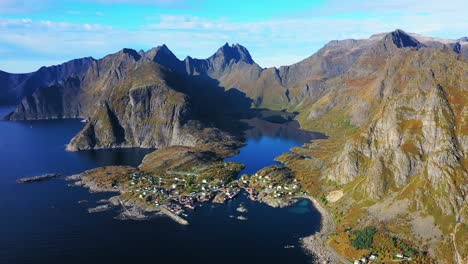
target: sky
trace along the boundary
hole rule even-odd
[[[285,1],[265,0],[93,0],[0,0],[0,70],[17,73],[34,71],[43,66],[59,64],[72,59],[89,56],[99,58],[127,47],[143,51],[165,43],[181,60],[189,55],[196,58],[207,58],[225,43],[239,43],[247,48],[256,62],[263,67],[290,65],[311,55],[331,40],[353,38],[366,38],[373,34],[391,31],[398,28],[406,31],[434,37],[456,39],[468,35],[468,5],[465,0],[440,1],[398,0],[379,1],[375,0],[329,0],[289,0]]]

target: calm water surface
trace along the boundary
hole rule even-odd
[[[85,189],[67,186],[67,182],[59,179],[31,184],[15,184],[17,178],[56,172],[68,175],[104,165],[138,165],[148,150],[137,149],[72,152],[64,152],[64,146],[84,125],[77,120],[56,120],[54,121],[14,122],[0,121],[0,263],[233,263],[308,263],[312,260],[297,246],[298,238],[312,234],[318,230],[320,219],[318,212],[306,201],[301,201],[291,208],[277,209],[248,200],[244,195],[224,205],[206,204],[189,216],[190,226],[182,226],[164,217],[143,221],[121,221],[113,218],[118,214],[113,211],[89,215],[87,208],[96,206],[96,201],[109,196],[108,194],[89,194]],[[275,136],[268,131],[250,131],[247,144],[238,156],[230,158],[247,164],[246,173],[252,173],[264,166],[274,164],[273,158],[293,146],[302,144],[304,139],[284,135],[284,131]],[[243,222],[236,219],[240,214],[235,209],[243,202],[249,212],[241,214],[249,219]],[[12,108],[0,108],[1,117]],[[285,248],[284,245],[296,245],[296,248]],[[78,204],[79,200],[88,200],[88,203]]]

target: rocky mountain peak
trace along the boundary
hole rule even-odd
[[[141,57],[141,55],[135,50],[127,48],[123,48],[125,49],[122,49],[120,53],[125,54],[132,57],[135,61],[138,61]]]
[[[151,60],[172,70],[179,71],[183,67],[182,63],[168,47],[164,44],[162,45],[151,49],[145,53],[145,57]]]
[[[247,63],[250,64],[254,64],[254,62],[248,50],[243,46],[239,44],[236,44],[230,45],[227,43],[220,48],[219,48],[217,52],[209,58],[214,60],[219,59],[224,59],[225,62],[228,63],[232,60],[236,62],[242,61]]]
[[[394,31],[386,34],[383,39],[385,43],[390,42],[392,43],[398,48],[413,47],[418,49],[424,46],[424,45],[415,38],[404,31],[400,29],[397,29]]]

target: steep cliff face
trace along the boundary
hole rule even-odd
[[[114,56],[98,61],[96,67],[92,67],[85,77],[84,83],[90,83],[84,87],[85,92],[80,97],[86,107],[85,112],[89,117],[89,121],[86,126],[78,135],[73,138],[68,147],[69,150],[75,150],[95,148],[124,147],[134,146],[143,147],[162,147],[172,145],[183,145],[190,146],[194,145],[197,139],[189,130],[190,121],[189,99],[186,94],[177,91],[166,82],[168,76],[165,68],[154,62],[153,58],[143,57],[132,51],[124,50]]]
[[[90,66],[93,63],[94,59],[90,57],[72,60],[62,64],[48,67],[42,67],[36,72],[24,74],[13,74],[0,71],[0,104],[12,104],[20,102],[23,97],[32,95],[35,90],[41,87],[45,87],[53,85],[60,85],[60,82],[70,77],[77,77],[82,75]]]
[[[409,228],[409,232],[397,234],[408,239],[416,239],[420,245],[426,245],[434,258],[446,263],[466,258],[461,245],[453,247],[450,233],[458,233],[453,240],[466,237],[459,225],[466,226],[467,213],[466,202],[468,191],[468,180],[466,152],[467,144],[468,61],[446,46],[436,47],[426,45],[400,31],[382,36],[357,58],[355,62],[345,73],[327,82],[331,86],[319,100],[304,108],[299,117],[303,126],[328,132],[333,136],[322,146],[333,146],[313,153],[321,160],[320,165],[324,191],[338,188],[344,192],[344,197],[335,205],[346,218],[353,219],[358,211],[361,222]],[[421,215],[431,220],[423,227],[445,235],[434,236],[425,234],[416,227]],[[349,226],[350,220],[344,220]]]
[[[236,109],[247,108],[251,105],[238,100],[238,96],[231,96],[209,79],[194,79],[180,71],[181,63],[164,45],[146,52],[137,52],[128,48],[93,62],[86,73],[79,77],[68,78],[60,84],[39,88],[30,96],[25,97],[14,112],[8,118],[12,120],[27,120],[82,117],[88,120],[87,125],[71,141],[67,148],[71,150],[123,147],[134,147],[157,148],[173,145],[193,146],[201,142],[207,142],[207,129],[217,122],[216,117],[223,116],[227,109]],[[193,104],[198,105],[196,109],[190,108]],[[234,105],[231,99],[236,101]]]
[[[351,182],[361,175],[366,177],[360,190],[377,200],[392,191],[400,190],[409,184],[416,176],[429,183],[434,194],[441,194],[436,200],[444,214],[454,216],[463,204],[468,188],[466,180],[468,176],[465,166],[466,134],[467,125],[466,104],[468,97],[467,65],[465,61],[458,60],[454,54],[438,51],[423,50],[418,52],[408,51],[400,52],[390,59],[386,68],[387,77],[382,91],[384,98],[377,112],[368,126],[357,136],[347,141],[343,152],[334,160],[335,166],[325,173],[329,179],[344,184]],[[428,189],[414,194],[415,196],[427,194]]]
[[[183,63],[164,45],[145,52],[139,52],[129,49],[125,49],[92,62],[88,70],[81,77],[67,79],[59,84],[37,89],[32,95],[24,98],[15,111],[9,116],[9,120],[26,120],[82,117],[89,121],[81,132],[73,138],[68,147],[69,150],[120,147],[162,147],[172,145],[194,146],[197,142],[206,140],[203,130],[225,119],[224,114],[241,112],[250,107],[248,100],[242,99],[242,95],[235,92],[225,92],[211,75],[221,75],[231,67],[235,68],[237,64],[254,63],[245,48],[238,46],[225,46],[209,59],[199,62],[198,66],[205,65],[198,69],[203,72],[202,76],[187,74]],[[198,106],[193,109],[189,106],[194,104]]]
[[[147,86],[131,88],[128,92],[128,96],[122,97],[119,103],[111,102],[104,102],[99,105],[82,131],[72,139],[68,147],[69,150],[76,150],[96,148],[127,147],[125,146],[153,147],[157,148],[172,145],[180,145],[191,146],[195,144],[196,138],[188,132],[188,128],[184,127],[187,117],[188,106],[185,95],[176,92],[162,85],[151,85]]]
[[[80,103],[75,98],[79,95],[80,89],[80,80],[76,77],[70,77],[70,78],[61,83],[47,87],[40,88],[31,95],[25,97],[17,107],[15,111],[7,117],[11,120],[22,120],[26,119],[30,120],[49,119],[72,118],[80,118],[82,112]]]

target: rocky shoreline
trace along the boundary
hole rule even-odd
[[[179,224],[188,225],[188,221],[172,213],[167,209],[160,205],[158,208],[150,207],[144,207],[143,205],[131,200],[122,201],[118,195],[105,200],[100,200],[105,203],[94,208],[89,208],[88,213],[95,213],[109,210],[116,207],[122,207],[122,210],[116,219],[125,220],[144,220],[156,215],[164,215],[179,223]],[[114,188],[109,188],[97,185],[96,182],[87,180],[81,174],[77,174],[66,177],[66,180],[74,182],[69,186],[74,186],[86,188],[92,193],[100,193],[105,192],[110,193],[112,192],[122,194],[121,190]]]
[[[335,229],[335,223],[332,216],[315,198],[308,196],[302,197],[307,199],[311,201],[314,206],[319,212],[321,216],[321,224],[320,231],[314,234],[307,237],[301,238],[301,243],[304,250],[312,254],[316,257],[315,261],[322,264],[335,263],[350,263],[329,246],[326,241],[328,237]]]
[[[118,193],[118,195],[108,198],[104,203],[93,208],[88,209],[88,213],[96,213],[109,210],[120,206],[122,210],[116,218],[123,220],[131,219],[132,220],[144,220],[156,216],[166,216],[180,224],[185,225],[190,224],[187,220],[173,212],[164,205],[154,206],[148,206],[134,199],[126,199],[122,200],[120,197],[125,191],[117,186],[99,184],[95,181],[85,176],[86,175],[82,173],[66,177],[66,181],[72,181],[71,186],[75,186],[87,188],[92,193],[108,192]],[[326,241],[328,236],[335,230],[335,224],[332,216],[315,198],[308,196],[297,196],[290,199],[272,199],[260,191],[257,201],[268,204],[273,207],[286,207],[291,205],[299,199],[304,198],[309,200],[319,212],[321,216],[321,227],[319,232],[307,237],[301,238],[300,242],[304,250],[310,253],[314,256],[317,263],[350,263],[342,257],[329,246]],[[31,182],[45,180],[52,178],[59,177],[59,174],[49,174],[45,175],[21,179],[17,182]],[[127,167],[125,172],[127,173],[135,169]],[[243,210],[242,206],[237,209]],[[241,188],[248,189],[246,186]],[[241,220],[246,220],[246,218],[242,218]]]

